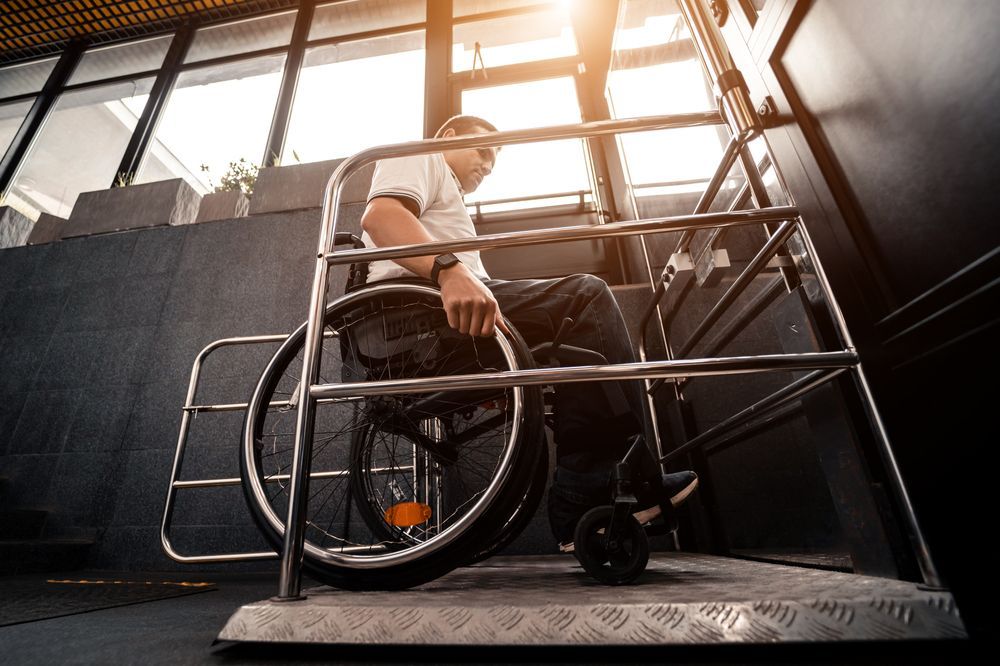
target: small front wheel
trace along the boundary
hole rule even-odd
[[[574,533],[575,553],[582,566],[593,578],[607,585],[621,585],[631,583],[645,570],[649,556],[649,545],[648,538],[638,521],[632,516],[628,516],[622,533],[616,540],[608,541],[607,532],[611,522],[612,506],[601,506],[590,510],[584,514],[578,523]]]

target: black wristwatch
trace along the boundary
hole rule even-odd
[[[448,268],[461,262],[453,253],[447,253],[438,256],[435,258],[431,272],[431,281],[435,284],[439,286],[438,279],[439,272],[443,269]]]

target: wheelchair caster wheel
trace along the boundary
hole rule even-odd
[[[616,542],[609,543],[606,534],[612,515],[612,506],[602,506],[589,510],[579,521],[574,533],[575,553],[582,566],[593,578],[607,585],[621,585],[631,583],[645,570],[649,556],[649,544],[647,535],[633,516],[629,515],[622,533]]]

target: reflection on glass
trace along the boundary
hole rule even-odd
[[[69,84],[82,83],[124,75],[140,73],[158,69],[162,63],[173,36],[166,36],[118,45],[93,48],[85,52],[69,80]]]
[[[614,36],[614,50],[618,52],[656,45],[661,45],[688,39],[690,35],[675,0],[627,0]]]
[[[95,87],[65,93],[59,98],[19,170],[6,202],[34,220],[43,211],[62,217],[68,217],[80,192],[107,189],[113,182],[123,154],[133,131],[139,114],[133,110],[137,99],[145,100],[154,80],[149,78],[136,81]]]
[[[36,92],[41,90],[58,59],[53,58],[8,66],[0,68],[0,99]]]
[[[453,16],[458,17],[490,12],[505,10],[526,6],[542,4],[537,0],[453,0]]]
[[[24,101],[5,104],[0,104],[0,155],[3,155],[9,147],[15,135],[28,112],[34,100],[30,99]]]
[[[224,65],[184,71],[178,78],[168,104],[159,122],[155,136],[137,182],[147,182],[182,177],[202,194],[212,191],[226,172],[229,164],[242,158],[259,165],[263,156],[279,87],[285,55],[278,55],[235,62]],[[133,111],[142,111],[137,99]]]
[[[590,190],[591,186],[583,141],[578,139],[506,146],[501,150],[492,174],[484,180],[481,187],[466,197],[466,204],[482,201]],[[501,131],[566,124],[579,123],[581,119],[574,83],[571,77],[552,79],[486,88],[464,90],[462,97],[462,112],[481,117],[491,122]],[[520,204],[504,204],[501,208],[533,207],[553,202],[528,201]]]
[[[320,6],[315,9],[308,39],[309,41],[419,23],[424,23],[426,14],[426,0],[348,0]]]
[[[200,29],[196,33],[192,44],[184,59],[185,63],[195,62],[232,55],[236,55],[279,46],[287,46],[290,41],[296,15],[294,11],[279,14],[232,22]]]
[[[575,55],[577,51],[575,38],[568,10],[562,7],[556,7],[548,10],[487,20],[453,25],[453,38],[452,70],[457,72],[471,70],[476,56],[475,45],[479,42],[482,62],[486,69],[499,66]],[[475,67],[481,67],[477,58]]]
[[[313,48],[307,51],[298,82],[282,163],[309,162],[348,156],[371,146],[422,139],[423,133],[424,79],[425,64],[424,33],[421,31],[361,41]]]
[[[706,111],[715,108],[714,98],[683,21],[673,0],[629,0],[614,36],[613,66],[608,78],[607,95],[613,118],[624,118]],[[705,181],[712,176],[721,158],[724,138],[715,126],[624,134],[618,137],[636,197],[703,191]]]

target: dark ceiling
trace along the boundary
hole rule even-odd
[[[270,10],[290,8],[299,5],[297,0],[49,0],[2,0],[0,4],[0,64],[9,63],[60,52],[71,39],[85,37],[93,44],[106,43],[128,38],[151,35],[174,29],[186,19],[193,18],[212,21],[247,16]]]

